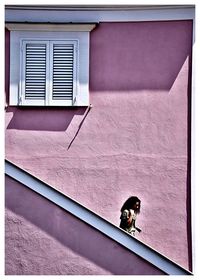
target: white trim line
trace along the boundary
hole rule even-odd
[[[141,257],[161,270],[167,274],[172,275],[191,275],[192,273],[185,269],[180,266],[166,257],[140,241],[126,233],[122,230],[108,221],[98,215],[67,196],[61,192],[57,190],[51,186],[40,180],[29,173],[10,162],[6,160],[5,165],[5,174],[13,178],[24,185],[24,186],[29,188],[46,198],[60,207],[66,210],[72,214],[93,227],[114,240]]]

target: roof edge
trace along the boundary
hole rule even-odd
[[[193,8],[196,6],[194,5],[122,5],[118,4],[120,5],[5,5],[5,9],[14,10],[59,10],[78,11],[76,10],[85,11],[102,10],[102,11],[106,10],[110,11],[115,10],[128,10],[155,9],[170,9],[189,8]]]

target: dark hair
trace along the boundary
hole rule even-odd
[[[121,213],[122,212],[126,209],[133,209],[133,205],[137,202],[139,202],[139,208],[136,210],[135,211],[138,215],[140,212],[140,206],[141,202],[139,198],[135,196],[132,196],[128,198],[123,205],[121,209]]]

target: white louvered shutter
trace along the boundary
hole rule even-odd
[[[26,43],[25,48],[25,100],[45,100],[46,94],[46,67],[47,53],[47,49],[46,44],[37,43],[33,43],[29,42],[31,43]]]
[[[73,106],[76,99],[77,83],[77,76],[76,51],[77,41],[69,40],[56,40],[28,41],[24,40],[22,43],[22,68],[21,72],[22,76],[21,83],[21,93],[20,104],[25,105],[69,106]]]
[[[52,82],[52,99],[55,104],[56,101],[58,102],[62,100],[63,102],[70,101],[72,105],[72,102],[73,98],[74,82],[75,77],[74,76],[74,44],[66,43],[53,43],[52,45],[53,61]]]

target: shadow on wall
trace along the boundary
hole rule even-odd
[[[43,131],[66,131],[72,120],[74,116],[79,115],[84,115],[87,109],[86,107],[66,107],[62,107],[58,108],[54,107],[18,107],[8,107],[6,110],[7,113],[12,113],[13,116],[6,129],[32,130]],[[5,98],[6,104],[9,104],[9,85],[10,81],[9,77],[10,69],[9,64],[10,66],[10,35],[9,31],[5,28]]]
[[[191,60],[192,28],[192,21],[148,22],[110,23],[101,23],[96,29],[91,32],[90,49],[90,92],[105,91],[111,92],[147,90],[164,90],[169,91],[182,67],[187,57]],[[7,112],[13,112],[13,117],[7,128],[12,129],[61,131],[65,131],[69,125],[74,115],[82,115],[86,109],[80,108],[75,109],[65,108],[32,108],[34,107],[23,108],[9,107]],[[5,62],[5,67],[6,79],[5,83],[6,101],[8,104],[9,88],[9,33],[6,29],[5,44],[6,51]]]
[[[164,90],[169,91],[173,84],[185,61],[187,56],[191,56],[192,34],[192,21],[186,21],[141,22],[123,23],[101,23],[95,30],[91,32],[90,49],[90,91],[127,91],[150,90]]]
[[[57,240],[66,247],[85,258],[116,275],[131,275],[135,274],[142,275],[146,274],[151,275],[156,274],[163,275],[164,273],[136,255],[123,248],[122,246],[108,238],[91,227],[55,205],[18,183],[14,180],[6,176],[6,189],[5,193],[6,199],[6,208],[19,215],[38,227]],[[49,259],[47,259],[44,273],[48,274],[48,265],[53,265],[51,262],[51,257],[49,254]],[[13,246],[12,248],[7,248],[7,250],[13,250]],[[30,274],[34,274],[34,271],[30,271]],[[15,261],[13,254],[13,262]],[[34,257],[31,261],[34,262]],[[58,255],[59,251],[55,253]],[[68,272],[62,272],[66,274]]]
[[[19,108],[13,107],[9,107],[6,111],[14,114],[6,129],[34,130],[41,131],[66,131],[72,120],[74,116],[79,115],[84,115],[87,109],[82,107],[76,108],[59,108],[59,109],[51,107],[46,108],[36,107],[23,107]]]

